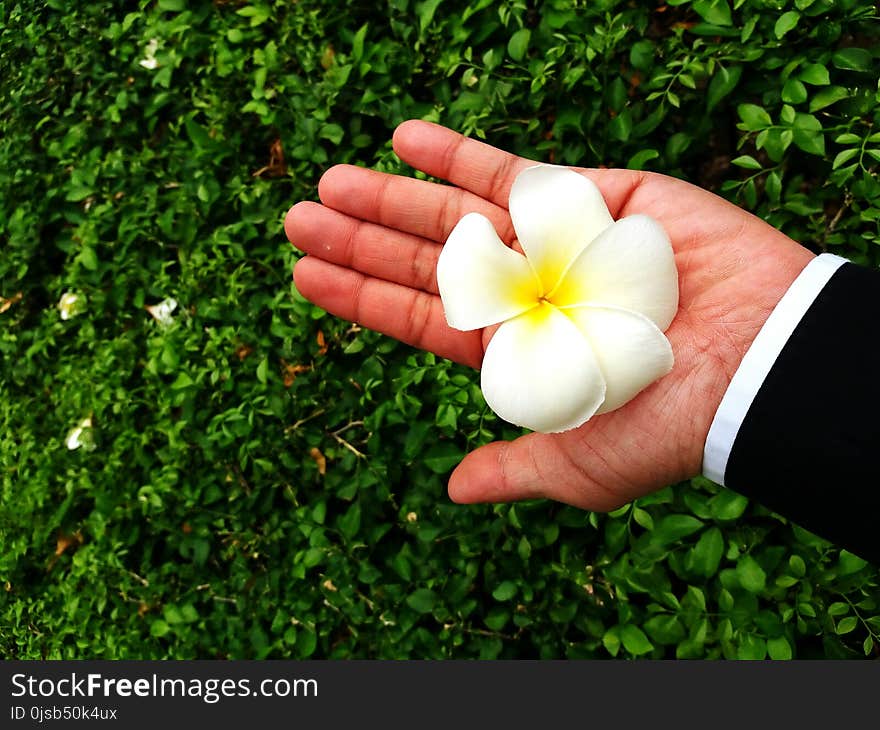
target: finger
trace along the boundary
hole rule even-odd
[[[460,134],[439,125],[418,120],[409,120],[398,126],[393,135],[393,148],[400,158],[412,166],[428,174],[448,181],[506,209],[512,181],[520,171],[535,163]]]
[[[285,219],[285,231],[290,241],[298,248],[306,253],[338,265],[356,270],[367,275],[431,293],[437,294],[436,265],[441,249],[435,242],[354,218],[313,202],[301,202],[291,208]]]
[[[502,207],[507,208],[510,190],[516,175],[524,169],[537,163],[500,150],[488,144],[471,139],[442,126],[418,120],[409,120],[398,126],[393,137],[394,151],[408,164],[428,174],[448,181]],[[647,173],[627,170],[574,168],[595,182],[600,189],[612,215],[616,218],[637,210],[627,211],[628,202],[647,178]]]
[[[509,242],[513,239],[512,225],[505,209],[491,203],[467,191],[421,180],[391,175],[349,165],[337,165],[328,170],[322,177],[318,186],[320,198],[325,205],[347,215],[439,242],[445,241],[453,227],[467,212],[483,213],[492,222],[502,239]]]
[[[472,367],[479,367],[483,354],[482,335],[480,331],[463,332],[449,327],[446,322],[440,298],[431,294],[365,275],[312,256],[306,256],[297,263],[294,270],[295,283],[300,293],[312,302],[333,314],[395,338],[403,342]]]
[[[563,434],[551,434],[530,433],[511,442],[496,442],[482,447],[468,454],[451,475],[448,486],[449,497],[458,503],[506,502],[538,498],[550,498],[585,509],[604,511],[614,509],[632,498],[626,488],[619,491],[610,489],[591,473],[589,456],[574,462],[566,445],[574,431]],[[596,460],[597,472],[603,471],[602,460]]]

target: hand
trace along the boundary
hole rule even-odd
[[[744,354],[777,302],[814,255],[759,219],[707,191],[671,177],[641,171],[577,169],[599,186],[614,219],[641,212],[658,220],[671,238],[679,274],[680,302],[678,314],[666,333],[675,354],[675,369],[617,411],[595,417],[579,428],[559,434],[531,433],[512,442],[495,442],[470,453],[450,476],[449,497],[463,503],[546,497],[591,510],[609,510],[664,486],[700,474],[705,437],[721,399]],[[442,243],[462,215],[476,210],[491,219],[504,242],[516,244],[506,204],[515,175],[533,163],[433,124],[411,120],[396,128],[393,147],[402,160],[430,175],[449,181],[454,187],[342,165],[327,170],[318,187],[322,204],[302,202],[290,209],[285,222],[287,237],[308,255],[298,262],[293,273],[299,292],[328,312],[478,369],[494,328],[463,333],[447,326],[437,289],[435,267]]]

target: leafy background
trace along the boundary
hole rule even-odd
[[[472,372],[337,320],[302,299],[290,283],[295,254],[282,235],[282,215],[294,201],[315,198],[317,178],[333,162],[348,162],[409,174],[387,142],[396,123],[413,116],[434,120],[524,155],[555,163],[640,167],[679,176],[733,199],[816,251],[833,251],[870,266],[880,264],[880,111],[877,10],[865,0],[679,0],[657,3],[494,0],[392,0],[386,3],[255,0],[64,3],[0,1],[0,242],[0,411],[5,437],[0,443],[0,654],[20,658],[63,657],[431,657],[877,657],[880,652],[879,570],[703,478],[673,486],[607,516],[549,503],[462,507],[448,503],[444,479],[468,448],[516,433],[486,410]],[[181,304],[165,327],[144,309],[170,296]],[[93,426],[78,450],[64,447],[69,431],[88,416]],[[62,320],[57,304],[66,291],[80,295],[78,315]]]

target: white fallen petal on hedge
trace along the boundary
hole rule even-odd
[[[678,279],[673,250],[667,235],[659,223],[644,215],[633,215],[617,221],[587,246],[570,267],[564,279],[552,296],[553,303],[560,307],[586,303],[613,305],[641,313],[653,321],[660,330],[665,330],[675,316],[678,306]]]
[[[553,289],[567,268],[581,251],[586,246],[613,222],[601,193],[593,182],[570,169],[546,165],[540,165],[523,170],[516,178],[510,192],[509,211],[518,240],[531,264],[540,277],[546,294]]]
[[[155,56],[159,44],[157,39],[151,39],[145,50],[145,57],[139,61],[139,65],[149,70],[152,70],[158,67],[158,62]]]
[[[57,305],[59,310],[61,320],[67,320],[78,314],[81,309],[81,297],[77,293],[71,292],[66,292],[61,297]]]
[[[167,298],[157,304],[144,306],[145,308],[152,317],[162,326],[169,326],[173,321],[172,313],[178,307],[178,302],[172,298]]]
[[[654,381],[670,372],[674,363],[672,349],[666,337],[650,319],[636,312],[610,307],[586,305],[562,310],[574,323],[590,343],[606,383],[605,400],[596,413],[603,414],[621,407]]]
[[[545,433],[560,432],[579,426],[589,419],[601,405],[605,396],[605,384],[596,359],[586,339],[572,321],[552,305],[543,304],[501,325],[488,345],[482,365],[481,387],[488,405],[500,417],[514,424]]]
[[[65,446],[70,450],[75,450],[82,447],[89,451],[95,449],[94,439],[92,433],[92,422],[91,417],[84,418],[74,427],[69,431],[65,439]]]
[[[449,326],[462,330],[472,330],[495,324],[516,316],[537,305],[538,297],[538,283],[526,258],[503,244],[489,220],[480,214],[470,213],[463,217],[450,234],[441,252],[437,266],[437,282]]]

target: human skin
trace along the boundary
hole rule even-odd
[[[579,428],[556,434],[530,433],[511,442],[494,442],[469,453],[450,476],[449,497],[459,503],[500,502],[543,497],[591,510],[608,511],[667,485],[700,474],[707,432],[728,384],[751,343],[781,297],[814,255],[768,224],[708,191],[668,176],[642,171],[573,168],[598,185],[615,220],[639,212],[659,221],[671,239],[679,275],[679,312],[666,332],[675,356],[674,369],[618,410],[591,419]],[[289,210],[284,225],[289,240],[307,255],[295,264],[294,279],[300,294],[332,314],[477,369],[496,327],[462,333],[447,326],[434,272],[442,244],[460,218],[470,211],[487,215],[506,244],[517,246],[506,206],[512,182],[519,172],[534,163],[434,124],[413,120],[400,124],[393,136],[394,150],[406,164],[452,184],[444,185],[340,164],[328,170],[317,185],[321,203],[299,202]]]

